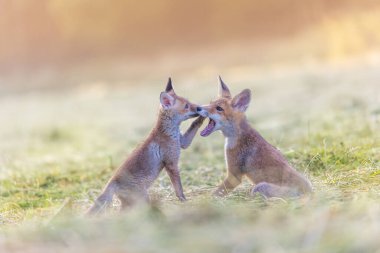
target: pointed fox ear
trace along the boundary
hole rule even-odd
[[[219,83],[219,97],[227,98],[231,98],[231,94],[227,86],[223,81],[219,75],[218,79]]]
[[[175,94],[172,84],[172,82],[171,77],[169,77],[166,88],[165,87],[165,92],[172,94]]]
[[[245,112],[249,105],[251,98],[251,91],[248,89],[244,89],[244,90],[235,96],[232,100],[231,104],[233,108],[239,111],[244,112]]]
[[[165,92],[161,92],[160,97],[160,102],[163,107],[163,108],[168,109],[174,105],[175,101],[175,100],[169,93]]]

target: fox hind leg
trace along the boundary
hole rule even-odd
[[[290,187],[285,186],[281,186],[265,182],[261,182],[252,188],[251,193],[250,191],[251,196],[255,196],[258,194],[266,198],[278,197],[279,198],[293,197],[297,197],[301,194],[295,189]]]
[[[166,170],[169,176],[171,181],[177,197],[181,202],[186,201],[186,198],[183,192],[183,189],[181,181],[179,169],[177,164],[172,164],[174,165],[168,165],[166,166]]]
[[[89,215],[89,216],[98,214],[104,212],[107,207],[112,203],[113,197],[115,191],[115,187],[113,183],[109,183],[95,201],[95,202],[91,208],[87,211],[87,215]]]
[[[112,202],[112,197],[114,197],[106,192],[103,192],[95,201],[95,202],[91,208],[87,211],[87,215],[95,215],[104,212],[104,211]]]

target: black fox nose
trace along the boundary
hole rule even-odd
[[[197,107],[197,110],[198,112],[202,110],[202,108],[201,107]]]

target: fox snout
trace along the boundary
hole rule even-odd
[[[204,117],[208,117],[208,113],[207,110],[206,110],[203,108],[199,106],[198,108],[197,106],[197,112],[200,116]]]
[[[188,117],[193,118],[191,117],[195,117],[199,115],[197,111],[197,109],[199,106],[195,104],[190,104],[189,102],[190,107],[188,113]]]

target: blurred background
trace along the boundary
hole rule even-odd
[[[187,78],[191,76],[214,82],[216,74],[221,74],[227,69],[250,66],[252,71],[275,67],[301,66],[317,64],[346,64],[358,59],[373,63],[378,61],[380,45],[380,2],[375,0],[314,0],[310,1],[296,0],[269,1],[249,0],[228,1],[224,0],[194,1],[180,1],[168,0],[154,1],[120,0],[41,0],[37,1],[21,0],[0,0],[0,92],[12,91],[23,92],[39,89],[52,89],[97,83],[101,82],[108,86],[125,84],[132,85],[147,81],[161,85],[168,75]]]
[[[0,0],[0,252],[100,252],[155,252],[374,252],[379,249],[380,205],[380,0],[156,0]],[[145,139],[156,120],[160,93],[165,87],[168,76],[172,77],[175,91],[194,103],[205,104],[216,96],[218,75],[222,76],[234,95],[246,87],[252,90],[252,100],[246,114],[250,123],[272,144],[280,149],[292,165],[311,180],[316,193],[310,202],[276,200],[264,203],[247,195],[253,185],[247,180],[225,199],[210,199],[211,193],[222,180],[226,173],[223,149],[224,139],[217,132],[204,139],[197,134],[190,148],[181,152],[180,168],[182,181],[189,202],[178,204],[167,173],[162,173],[150,189],[150,196],[162,205],[164,216],[137,211],[112,221],[106,218],[104,223],[78,222],[114,171],[141,141]],[[49,222],[67,212],[67,224],[49,226]],[[9,227],[14,233],[3,234],[4,227]],[[20,233],[30,224],[35,229]],[[190,124],[190,120],[181,125],[182,131]],[[203,203],[211,203],[210,208]]]

